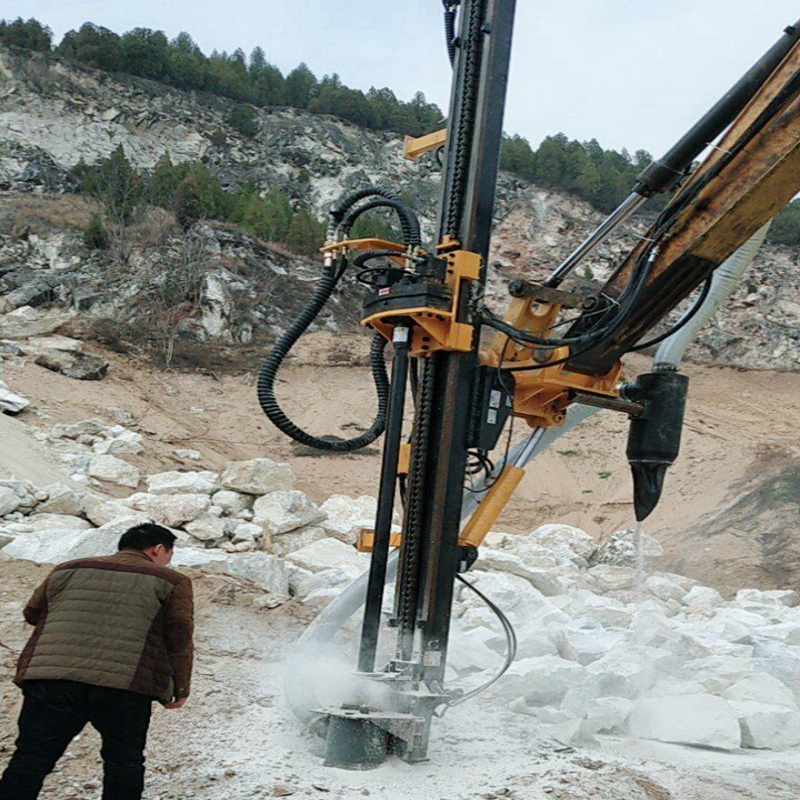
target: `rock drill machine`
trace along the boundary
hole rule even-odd
[[[411,763],[426,760],[432,721],[441,710],[476,695],[447,688],[445,674],[454,587],[476,560],[478,549],[519,482],[535,445],[547,427],[562,425],[572,404],[595,406],[629,415],[631,422],[627,452],[633,473],[635,513],[642,521],[659,501],[666,471],[678,453],[688,379],[673,367],[657,368],[624,386],[619,381],[622,355],[654,345],[688,323],[706,301],[716,268],[772,218],[800,189],[800,26],[787,27],[775,45],[661,158],[644,169],[624,202],[544,281],[515,280],[508,285],[511,302],[503,316],[492,311],[484,300],[515,11],[515,0],[444,0],[447,46],[454,72],[447,129],[405,143],[410,159],[435,150],[442,166],[437,239],[431,246],[422,241],[419,219],[406,201],[391,188],[369,187],[350,193],[331,209],[323,272],[310,301],[269,353],[258,378],[259,401],[273,424],[298,442],[326,451],[349,452],[384,437],[375,530],[363,534],[360,547],[372,551],[356,674],[382,685],[390,699],[376,707],[358,699],[336,708],[316,709],[331,766],[362,769],[378,765],[390,752]],[[356,288],[348,273],[366,287],[362,325],[372,333],[370,364],[378,394],[378,413],[370,429],[351,440],[314,436],[294,425],[275,399],[275,376],[287,353],[337,290]],[[602,287],[564,286],[578,264],[653,196],[671,192],[648,231]],[[402,242],[349,238],[360,215],[377,210],[394,215],[402,232]],[[491,455],[515,418],[531,427],[529,438],[493,463]],[[696,290],[700,292],[688,310],[661,335],[645,340],[648,333]],[[465,480],[482,475],[475,512],[462,522]],[[388,564],[397,561],[393,606],[385,627],[382,623]],[[515,655],[514,633],[501,611],[484,597],[503,623],[508,641],[505,670]],[[407,443],[403,431],[407,397],[415,409]],[[384,663],[376,663],[379,635],[394,654]],[[399,497],[403,518],[401,532],[392,532],[392,517]],[[387,374],[385,351],[392,344],[391,377]],[[713,147],[699,166],[695,161],[711,143]]]

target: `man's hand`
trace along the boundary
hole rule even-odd
[[[182,697],[165,704],[165,709],[179,709],[183,707],[187,701],[189,697]]]

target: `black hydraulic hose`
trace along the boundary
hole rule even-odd
[[[630,348],[629,352],[633,352],[640,351],[661,343],[682,328],[691,321],[703,306],[710,292],[712,284],[712,277],[708,277],[705,281],[701,292],[696,301],[679,320],[678,322],[665,332],[650,340]]]
[[[381,208],[388,208],[395,211],[400,221],[404,242],[408,246],[417,247],[421,245],[421,230],[419,221],[413,209],[400,199],[386,198],[378,198],[351,209],[338,224],[338,231],[345,239],[349,234],[350,230],[358,217],[370,210]]]
[[[352,192],[341,199],[330,209],[330,223],[328,233],[328,240],[334,238],[334,233],[341,223],[347,212],[358,202],[369,197],[381,197],[390,200],[402,201],[398,193],[391,189],[386,187],[366,187]]]
[[[383,336],[376,334],[373,338],[370,351],[370,364],[378,399],[378,408],[374,421],[368,430],[359,436],[346,440],[334,440],[316,437],[308,433],[292,422],[279,405],[275,393],[275,384],[277,373],[291,348],[315,319],[332,294],[344,270],[331,263],[318,284],[309,303],[283,333],[263,363],[259,372],[257,390],[259,402],[265,414],[276,427],[295,441],[317,449],[334,452],[349,452],[369,445],[381,435],[385,427],[389,395],[389,381],[383,356],[387,343]]]
[[[459,3],[452,0],[443,0],[444,10],[444,22],[445,38],[448,56],[451,66],[455,67],[456,51],[455,43],[456,37],[456,28],[457,8]]]
[[[479,597],[497,617],[503,628],[506,638],[506,652],[503,666],[489,681],[459,697],[448,702],[446,706],[451,707],[459,705],[467,701],[488,689],[504,675],[515,660],[518,648],[517,636],[511,623],[502,610],[473,584],[457,574],[456,578]]]

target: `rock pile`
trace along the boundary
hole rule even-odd
[[[631,563],[630,532],[619,533],[598,547],[583,532],[565,525],[546,525],[526,536],[492,534],[470,579],[508,614],[520,639],[518,658],[492,691],[518,713],[535,717],[544,732],[565,743],[583,742],[598,733],[624,733],[643,738],[730,750],[740,748],[783,749],[800,745],[800,595],[794,591],[742,590],[729,602],[715,590],[682,576],[664,573],[639,575]],[[461,586],[456,603],[450,677],[469,688],[482,684],[498,669],[505,642],[491,613],[468,588]],[[645,538],[645,553],[658,556],[658,543]],[[540,580],[545,572],[551,586]]]
[[[539,730],[564,743],[582,742],[600,733],[626,733],[638,737],[730,750],[739,748],[780,749],[800,746],[800,595],[794,591],[743,590],[728,602],[715,590],[676,574],[637,571],[630,532],[619,532],[598,546],[587,533],[567,525],[545,525],[525,536],[491,533],[467,579],[504,610],[517,631],[520,646],[515,662],[491,691],[515,712],[535,718]],[[334,495],[319,507],[297,489],[290,466],[262,458],[229,463],[220,471],[169,471],[146,477],[145,490],[112,500],[91,490],[58,484],[40,487],[19,479],[0,480],[0,555],[49,563],[115,551],[120,534],[136,523],[151,521],[170,527],[180,540],[175,565],[219,571],[246,579],[269,593],[264,602],[273,607],[293,597],[315,609],[323,608],[367,568],[369,557],[353,548],[360,528],[372,525],[376,499]],[[468,586],[458,585],[454,609],[454,628],[448,670],[450,685],[469,689],[484,684],[501,666],[505,642],[494,614]],[[110,458],[131,467],[112,453],[133,451],[141,445],[135,433],[121,426],[108,428],[95,419],[56,427],[48,437],[91,451],[88,474],[97,475]],[[658,543],[644,536],[645,561],[660,554]]]

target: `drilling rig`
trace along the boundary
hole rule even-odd
[[[323,271],[308,305],[281,336],[258,375],[259,402],[270,420],[295,441],[326,451],[350,453],[384,436],[375,530],[363,533],[360,546],[371,553],[356,673],[383,686],[390,700],[376,707],[360,701],[315,710],[318,730],[326,739],[326,764],[358,770],[377,766],[391,753],[410,763],[427,759],[432,722],[441,711],[476,695],[447,688],[445,677],[452,604],[457,580],[479,594],[466,577],[481,544],[521,479],[545,431],[563,425],[571,408],[588,405],[630,417],[627,452],[633,475],[635,517],[643,521],[659,502],[667,469],[678,456],[688,380],[672,365],[657,366],[628,384],[620,384],[621,357],[655,345],[688,324],[709,300],[715,271],[800,190],[800,27],[794,24],[666,154],[643,170],[623,203],[544,281],[515,280],[509,284],[510,307],[501,315],[488,308],[485,293],[516,0],[444,0],[446,43],[454,73],[446,129],[405,143],[409,159],[435,150],[443,166],[436,241],[425,244],[416,212],[390,187],[367,187],[349,194],[331,208]],[[295,425],[277,402],[274,380],[286,355],[350,273],[366,288],[362,324],[372,335],[370,363],[378,397],[378,413],[369,430],[351,440],[314,436]],[[645,235],[599,289],[565,285],[577,266],[654,195],[671,193]],[[403,241],[350,238],[350,230],[361,215],[379,209],[396,217]],[[494,463],[490,456],[515,418],[530,426],[529,436]],[[663,334],[647,339],[649,333],[695,291],[699,293],[687,311]],[[483,598],[501,619],[508,641],[504,671],[514,658],[514,630],[490,598]],[[388,574],[397,566],[391,615],[384,625],[383,612]],[[464,504],[465,478],[481,474],[480,489]],[[378,638],[391,642],[393,656],[378,664]],[[404,418],[407,403],[414,403],[413,426],[404,442]],[[402,529],[392,532],[395,505],[402,506]],[[384,356],[391,345],[391,374]]]

